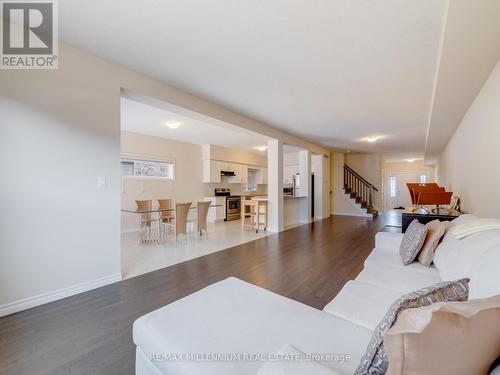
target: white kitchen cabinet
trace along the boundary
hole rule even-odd
[[[211,205],[217,205],[217,207],[210,207],[208,211],[208,216],[207,218],[208,222],[221,222],[225,220],[226,214],[226,197],[205,197],[204,200],[211,202]]]
[[[228,171],[233,172],[236,174],[238,170],[238,164],[234,163],[221,161],[220,164],[220,170],[224,171]]]
[[[227,181],[231,183],[247,183],[248,179],[248,166],[246,165],[236,163],[224,162],[220,162],[221,164],[221,170],[226,171],[234,172],[235,175],[231,177],[227,177]]]
[[[264,167],[262,169],[262,179],[260,183],[261,184],[266,184],[267,186],[268,182],[268,168]]]
[[[239,167],[239,182],[242,183],[248,183],[248,166],[246,165],[240,164]]]
[[[258,184],[267,184],[268,176],[267,177],[268,169],[264,167],[250,166],[251,169],[256,171],[256,179],[255,183]]]
[[[299,173],[299,166],[297,165],[289,165],[291,166],[286,166],[284,167],[284,171],[283,182],[286,184],[292,184],[293,182],[293,177],[294,175]]]
[[[222,182],[240,184],[248,184],[249,180],[248,172],[249,168],[257,171],[257,184],[268,184],[268,169],[264,167],[252,166],[244,164],[213,160],[203,160],[203,183],[220,183]],[[234,172],[235,176],[229,176],[221,178],[221,171]]]
[[[221,173],[220,173],[222,169],[221,164],[221,162],[213,160],[204,160],[203,163],[204,163],[203,168],[203,182],[206,183],[220,183],[221,181]]]

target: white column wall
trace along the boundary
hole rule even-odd
[[[274,232],[279,232],[284,230],[283,205],[284,205],[283,198],[283,142],[279,140],[273,140],[268,142],[268,224],[268,230]]]
[[[311,220],[311,199],[310,195],[311,187],[311,154],[309,150],[300,150],[299,153],[299,164],[300,182],[300,186],[299,195],[306,198],[300,200],[300,223],[309,223]]]
[[[325,179],[323,173],[323,155],[318,155],[316,154],[311,156],[311,173],[314,173],[315,180],[314,193],[314,214],[315,218],[323,218],[323,194],[327,194],[324,188],[324,183]]]

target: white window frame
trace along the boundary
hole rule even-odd
[[[122,178],[127,179],[155,180],[156,181],[175,181],[176,175],[176,163],[175,159],[168,158],[148,155],[135,154],[127,153],[122,153],[120,156],[120,166],[123,159],[140,160],[150,161],[155,162],[163,162],[172,164],[172,177],[150,176],[121,176]]]

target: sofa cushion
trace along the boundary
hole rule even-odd
[[[376,286],[355,280],[352,280],[347,282],[338,294],[330,303],[325,306],[324,311],[352,322],[373,331],[377,325],[382,319],[393,302],[401,296],[401,292]]]
[[[322,364],[307,357],[306,353],[303,352],[292,345],[286,344],[276,353],[276,358],[263,364],[256,375],[302,375],[306,374],[325,375],[339,375],[338,372]]]
[[[434,220],[426,224],[427,231],[427,235],[424,243],[417,257],[418,262],[427,267],[429,267],[432,263],[435,251],[441,239],[445,235],[447,228],[452,224],[448,221],[444,221]]]
[[[410,224],[405,232],[401,242],[399,252],[404,266],[413,262],[416,257],[421,249],[425,240],[427,231],[427,227],[419,222],[415,218]]]
[[[407,309],[412,309],[432,304],[438,302],[463,301],[467,300],[468,292],[468,279],[439,283],[410,293],[399,298],[392,304],[386,314],[374,330],[366,351],[354,375],[382,375],[386,373],[388,366],[388,359],[383,344],[384,334],[391,328],[400,312]]]
[[[359,281],[387,289],[395,290],[403,294],[441,282],[442,280],[438,272],[425,272],[415,271],[406,267],[395,267],[381,263],[367,263],[362,271],[357,275],[356,280]]]
[[[434,266],[428,267],[423,265],[418,262],[414,262],[406,266],[402,264],[400,256],[397,249],[375,248],[370,254],[365,261],[365,266],[370,263],[382,264],[402,269],[415,271],[425,273],[433,273],[437,275],[440,273]]]
[[[403,233],[380,232],[379,232],[375,236],[375,247],[377,248],[394,249],[397,253],[399,249],[404,235]]]
[[[469,287],[470,287],[469,298],[471,299],[493,297],[491,296],[500,295],[500,247],[494,247],[482,254],[473,265],[469,274],[471,281]]]
[[[491,249],[500,247],[500,230],[490,230],[473,234],[461,240],[456,240],[455,245],[452,250],[440,265],[439,270],[442,280],[450,280],[463,277],[470,277],[471,268],[482,255]]]
[[[457,218],[452,221],[450,226],[443,237],[440,243],[436,249],[433,260],[434,265],[440,270],[442,266],[446,264],[446,259],[451,256],[452,256],[455,248],[459,242],[452,233],[453,229],[454,228],[459,225],[471,222],[477,219],[477,217],[473,215],[469,214],[463,214]]]
[[[388,354],[389,364],[387,375],[412,375],[427,374],[452,375],[459,374],[478,375],[487,374],[492,364],[500,353],[500,295],[492,298],[462,302],[438,303],[424,307],[402,311],[393,327],[386,332],[384,340],[384,346]]]
[[[365,328],[235,278],[230,278],[209,286],[139,318],[133,324],[133,338],[135,343],[148,358],[151,353],[257,353],[270,354],[275,353],[286,343],[297,346],[306,353],[347,353],[351,355],[351,362],[339,362],[333,369],[342,374],[352,374],[356,367],[371,336],[371,332]],[[219,362],[157,361],[155,366],[165,373],[199,375],[256,374],[262,363],[257,361]]]

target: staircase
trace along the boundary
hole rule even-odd
[[[378,189],[352,169],[348,165],[344,164],[344,192],[352,202],[354,204],[368,217],[374,217],[378,216],[378,211],[373,204],[373,191],[378,192]]]

